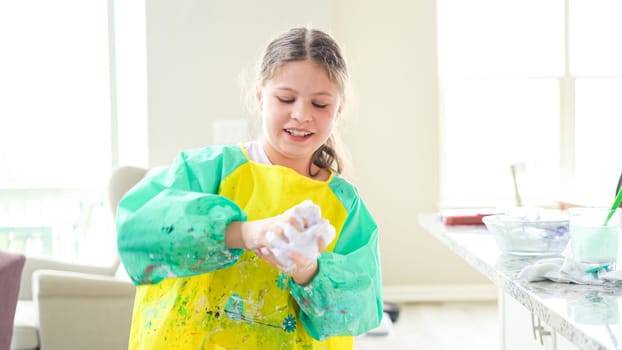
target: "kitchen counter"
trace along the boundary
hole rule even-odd
[[[499,288],[500,292],[510,296],[548,325],[558,334],[580,349],[618,349],[622,341],[622,328],[619,305],[622,305],[622,286],[609,285],[583,285],[545,281],[535,282],[527,282],[516,278],[521,269],[537,261],[543,257],[506,255],[501,253],[494,240],[484,225],[445,226],[440,220],[437,214],[419,214],[419,224],[451,250],[488,278]]]

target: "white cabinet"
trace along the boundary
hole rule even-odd
[[[538,317],[508,294],[500,291],[498,300],[501,323],[501,349],[506,350],[575,350],[579,349],[562,336],[557,334],[550,326],[541,321]]]

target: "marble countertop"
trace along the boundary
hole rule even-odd
[[[530,282],[520,280],[516,277],[523,267],[529,265],[544,257],[506,255],[501,253],[493,238],[482,225],[446,226],[440,220],[437,214],[419,214],[419,224],[450,249],[487,277],[500,289],[518,301],[557,332],[581,349],[618,349],[622,341],[622,329],[620,305],[622,305],[622,285],[581,285],[569,283],[557,283],[548,281]]]

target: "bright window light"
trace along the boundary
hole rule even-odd
[[[622,75],[622,48],[620,44],[622,36],[622,22],[620,18],[622,11],[622,1],[616,0],[570,0],[570,69],[572,74],[578,76],[601,76]]]
[[[522,79],[450,81],[445,84],[445,118],[443,126],[443,149],[444,159],[442,173],[442,198],[455,203],[510,204],[514,197],[514,189],[510,168],[511,164],[524,163],[521,181],[523,195],[533,198],[550,196],[558,191],[556,184],[559,177],[559,134],[557,117],[559,113],[557,80],[551,79]],[[527,184],[526,178],[532,179]]]
[[[454,77],[510,77],[555,76],[563,75],[563,62],[564,56],[563,43],[563,0],[518,0],[438,0],[439,61],[439,68],[443,76]]]
[[[7,151],[0,152],[0,188],[31,187],[93,187],[105,183],[111,168],[109,52],[107,2],[72,0],[47,1],[43,0],[22,0],[0,2],[0,35],[4,53],[0,57],[0,95],[3,101],[0,105],[2,124],[0,131],[0,148]]]
[[[586,196],[590,195],[591,201],[600,205],[611,205],[615,196],[615,188],[622,169],[620,161],[619,143],[622,126],[622,78],[611,78],[607,79],[578,79],[576,86],[577,93],[576,106],[576,184],[577,192],[582,193]]]
[[[113,219],[107,201],[107,184],[113,167],[120,164],[147,166],[146,89],[146,46],[144,1],[121,2],[115,7],[115,1],[45,0],[0,1],[0,41],[4,47],[0,59],[0,169],[0,249],[15,251],[32,256],[42,256],[94,264],[107,263],[116,257],[116,242]]]
[[[609,205],[613,200],[615,189],[622,167],[614,158],[619,147],[617,135],[622,128],[622,49],[622,24],[619,20],[622,3],[616,0],[591,1],[587,0],[477,0],[471,1],[439,0],[438,12],[439,58],[442,121],[441,134],[441,206],[485,205],[490,206],[514,202],[514,191],[509,165],[521,164],[520,189],[532,205],[550,205],[560,199],[588,205]]]

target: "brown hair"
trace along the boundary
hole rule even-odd
[[[337,84],[344,96],[348,78],[348,74],[345,61],[340,48],[331,36],[317,29],[303,28],[292,28],[271,41],[266,48],[262,59],[259,71],[259,81],[262,85],[274,76],[278,69],[286,63],[292,61],[311,60],[324,68],[330,80]],[[311,173],[311,167],[313,163],[321,169],[328,169],[341,175],[343,169],[343,162],[337,153],[335,136],[331,134],[325,143],[313,153],[309,167],[309,172],[312,177],[317,176],[319,172]]]

